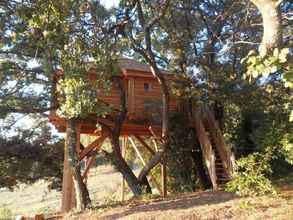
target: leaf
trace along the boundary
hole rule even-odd
[[[284,85],[286,88],[293,88],[293,83],[288,81],[286,81]]]
[[[253,71],[252,74],[253,77],[256,78],[257,78],[259,74],[258,73],[257,71]]]
[[[278,57],[279,53],[279,49],[277,48],[275,48],[273,52],[273,56]]]
[[[289,122],[292,122],[293,120],[293,110],[292,110],[289,117]]]
[[[285,49],[282,49],[278,57],[279,57],[279,62],[281,63],[285,63],[287,60],[287,56],[289,53],[289,49],[287,48],[283,48]]]

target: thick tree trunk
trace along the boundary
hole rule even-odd
[[[160,162],[164,153],[165,152],[161,150],[159,151],[158,151],[144,167],[141,171],[138,177],[138,180],[141,181],[145,178],[150,171],[152,169]]]
[[[259,51],[261,56],[265,56],[269,54],[273,51],[274,48],[278,48],[281,45],[282,39],[281,16],[279,6],[282,1],[278,0],[251,0],[252,3],[257,7],[260,12],[262,16],[263,22],[263,35],[262,40]]]
[[[114,155],[114,163],[119,172],[123,175],[123,177],[126,181],[129,187],[135,196],[141,195],[142,193],[142,191],[139,180],[137,178],[134,174],[133,172],[122,156],[120,148],[119,138],[119,134],[113,133],[113,130],[110,135],[110,138]]]
[[[80,170],[80,166],[78,154],[76,149],[77,143],[77,134],[76,123],[74,119],[69,119],[67,122],[67,137],[69,156],[69,163],[71,172],[73,176],[73,181],[75,190],[76,200],[76,206],[77,210],[83,210],[89,207],[91,203],[91,202],[87,188],[86,184],[83,182]]]
[[[139,179],[144,179],[150,170],[159,163],[161,159],[165,154],[166,149],[168,148],[169,142],[169,89],[166,81],[156,63],[155,56],[152,49],[151,30],[153,23],[146,23],[141,3],[141,1],[137,0],[136,2],[138,17],[139,22],[143,29],[146,49],[134,48],[134,50],[142,55],[150,66],[152,73],[159,83],[161,88],[162,100],[162,136],[161,134],[162,142],[162,151],[155,155],[145,167],[139,176]],[[154,21],[158,20],[163,17],[169,4],[169,1],[166,1],[161,12]],[[163,181],[165,183],[167,178],[166,169],[165,169]],[[166,189],[163,189],[163,194],[166,195]]]
[[[114,155],[113,161],[116,167],[123,176],[127,183],[129,187],[135,196],[141,195],[143,192],[143,187],[145,184],[146,188],[146,192],[151,194],[151,191],[149,183],[146,177],[140,180],[136,177],[132,170],[126,162],[122,156],[121,151],[119,139],[120,135],[121,128],[126,116],[127,111],[126,106],[126,97],[125,90],[120,78],[116,77],[113,78],[115,84],[116,82],[120,92],[120,110],[119,114],[115,116],[114,121],[114,125],[112,129],[110,128],[105,127],[108,131],[110,135],[110,138]]]

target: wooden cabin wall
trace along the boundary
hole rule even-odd
[[[99,90],[98,97],[98,98],[107,103],[111,105],[116,109],[120,109],[120,92],[118,87],[114,82],[113,84],[112,82],[111,87],[109,92],[105,92],[102,86],[101,87]],[[126,95],[127,98],[127,88],[128,84],[126,80],[124,80],[124,84]]]
[[[140,73],[133,73],[132,72],[133,76],[129,76],[123,80],[125,88],[126,96],[126,103],[128,110],[128,115],[131,120],[141,120],[148,119],[149,115],[157,114],[157,118],[161,113],[160,107],[161,105],[161,89],[159,84],[155,78],[149,73],[145,73]],[[112,83],[110,91],[107,93],[101,88],[99,92],[99,96],[98,98],[109,104],[113,105],[115,109],[120,109],[120,95],[118,87],[113,83]],[[177,100],[171,97],[170,102],[170,111],[177,111]],[[147,83],[149,87],[148,91],[145,87]]]

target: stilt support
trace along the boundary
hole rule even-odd
[[[165,197],[167,196],[167,174],[166,159],[166,153],[164,153],[162,158],[161,171],[161,175],[162,191],[162,196]]]

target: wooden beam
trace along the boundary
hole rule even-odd
[[[155,151],[147,144],[146,143],[139,135],[134,135],[139,142],[153,155],[155,155]]]
[[[152,137],[152,141],[155,147],[156,152],[158,152],[158,145],[155,139],[153,138],[155,137]]]
[[[155,151],[148,145],[146,143],[139,135],[134,135],[141,144],[145,147],[146,147],[147,150],[154,156],[158,150],[158,147],[156,142],[152,137],[153,144],[154,142],[155,150]],[[160,162],[162,165],[162,160]]]
[[[82,176],[82,179],[85,180],[87,179],[88,172],[95,161],[96,157],[96,154],[95,154],[91,156],[87,161],[85,169]]]
[[[128,137],[128,139],[132,145],[132,146],[134,149],[139,158],[143,165],[144,166],[146,166],[146,163],[137,147],[136,146],[132,138],[130,137]],[[162,196],[163,194],[163,193],[158,183],[155,178],[151,173],[152,172],[149,172],[150,178],[154,183],[156,187],[160,193]]]
[[[125,180],[122,174],[121,176],[121,193],[120,198],[121,196],[121,201],[124,201],[125,199]],[[122,157],[126,157],[125,156],[127,145],[127,137],[122,137],[121,153]]]
[[[129,140],[132,145],[132,146],[136,152],[136,153],[144,166],[146,165],[146,163],[139,151],[137,147],[136,146],[136,145],[131,137],[128,137]]]
[[[80,140],[81,128],[81,124],[78,123],[76,126],[77,135],[76,138],[76,152],[80,152]]]
[[[105,125],[110,127],[114,126],[114,125],[113,121],[109,120],[109,119],[99,117],[97,118],[97,122],[98,122]]]
[[[105,133],[101,133],[103,134],[95,140],[82,150],[79,155],[79,159],[81,160],[90,152],[96,148],[97,149],[99,149],[102,145],[107,136]]]
[[[135,93],[134,94],[135,83],[134,78],[130,77],[132,78],[129,78],[128,85],[128,102],[127,100],[129,114],[134,114],[135,112],[135,95],[134,97]]]
[[[68,141],[68,137],[67,139],[68,134],[67,133],[65,139],[64,152],[64,156],[63,171],[62,190],[62,198],[61,211],[63,212],[67,212],[71,210],[71,209],[75,207],[75,195],[73,183],[73,179],[70,168],[69,161],[69,156]]]
[[[167,174],[166,159],[166,152],[164,152],[162,157],[161,172],[161,182],[162,192],[162,196],[165,197],[167,196]]]
[[[152,126],[149,126],[148,128],[150,132],[156,141],[160,142],[161,143],[162,143],[162,139],[158,137],[157,136],[154,131],[154,130]]]

